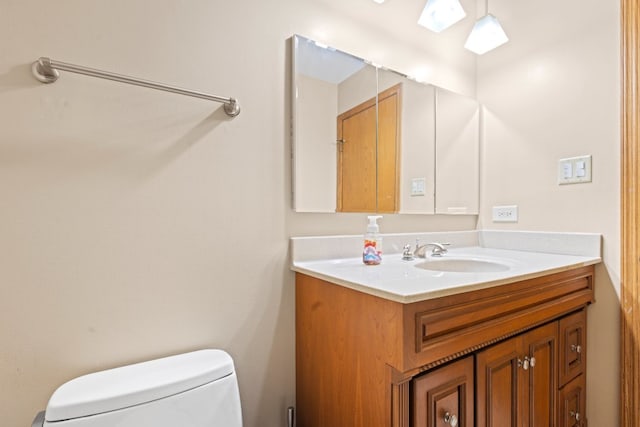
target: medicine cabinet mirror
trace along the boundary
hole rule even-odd
[[[293,47],[292,97],[293,171],[293,205],[296,212],[362,212],[440,214],[477,214],[479,186],[479,107],[475,100],[431,85],[417,82],[400,73],[372,64],[365,60],[297,35],[292,37]]]

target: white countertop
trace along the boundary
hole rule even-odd
[[[400,252],[385,253],[381,265],[363,265],[361,257],[321,257],[331,254],[331,243],[340,243],[338,253],[360,240],[361,236],[338,236],[302,238],[292,238],[292,270],[356,290],[402,303],[409,303],[486,288],[594,264],[600,263],[600,235],[581,233],[559,233],[473,231],[453,233],[420,233],[421,242],[440,241],[457,241],[442,258],[470,259],[496,261],[508,266],[508,270],[492,272],[447,272],[427,270],[415,266],[430,259],[417,258],[412,261],[404,261]],[[385,235],[395,243],[387,245],[393,250],[399,246],[397,242],[415,241],[415,234]],[[316,248],[318,244],[327,246],[319,254]]]

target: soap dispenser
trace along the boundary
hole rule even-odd
[[[363,262],[367,265],[377,265],[381,263],[382,259],[382,240],[379,234],[379,227],[377,223],[378,218],[379,220],[383,216],[368,216],[369,223],[367,227],[367,231],[364,237]]]

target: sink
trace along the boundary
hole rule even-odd
[[[429,260],[416,264],[415,266],[426,270],[448,272],[470,273],[489,272],[500,272],[509,270],[511,267],[507,264],[496,261],[476,258],[430,258]]]

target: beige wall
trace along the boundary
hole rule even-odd
[[[290,211],[289,71],[288,38],[296,32],[367,58],[379,53],[392,59],[388,65],[403,71],[430,57],[323,5],[319,0],[248,1],[194,0],[185,3],[167,0],[62,1],[6,0],[0,1],[0,290],[0,422],[4,427],[26,427],[57,386],[79,374],[204,347],[226,348],[234,357],[238,371],[246,427],[285,426],[285,408],[294,403],[294,323],[293,276],[288,267],[288,236],[362,232],[366,223],[364,215],[295,214]],[[64,73],[56,84],[44,86],[30,76],[30,63],[41,56],[238,98],[244,111],[229,121],[215,103]],[[380,223],[383,232],[475,228],[475,217],[386,216]],[[448,64],[435,54],[435,75],[442,86],[472,88],[475,63],[467,55]]]
[[[480,58],[478,62],[478,97],[485,105],[480,226],[487,228],[597,232],[603,234],[603,263],[597,268],[596,303],[589,308],[588,363],[589,367],[587,413],[590,426],[618,425],[619,325],[619,277],[620,273],[619,230],[619,2],[568,1],[516,2],[505,0],[491,0],[491,10],[501,21],[510,38],[510,43]],[[593,155],[593,183],[557,186],[557,161],[562,158],[588,154]],[[491,222],[491,206],[516,203],[519,207],[519,223],[500,225]]]

